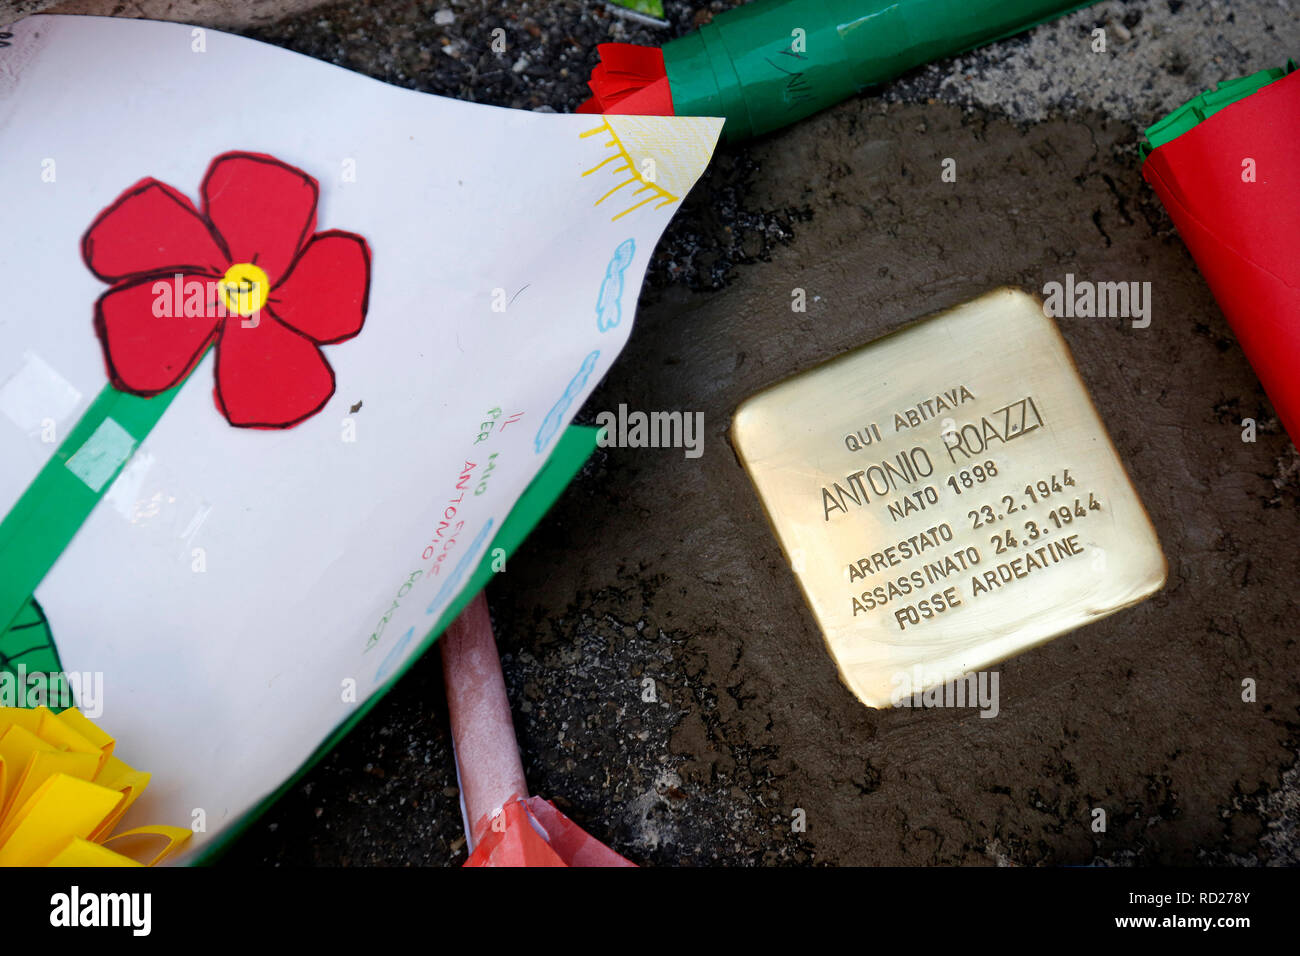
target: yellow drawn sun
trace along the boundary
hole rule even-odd
[[[620,116],[602,116],[600,125],[582,132],[581,139],[591,138],[604,152],[602,160],[581,175],[608,176],[612,186],[594,202],[599,205],[613,196],[619,211],[611,217],[614,221],[649,204],[658,209],[679,201],[686,193],[709,161],[720,125],[717,120],[701,117]]]

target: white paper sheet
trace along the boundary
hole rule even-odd
[[[613,362],[628,335],[641,281],[658,236],[711,155],[722,121],[702,118],[610,118],[509,111],[400,90],[317,61],[235,36],[156,22],[41,16],[16,23],[12,48],[0,51],[0,254],[6,289],[0,316],[0,384],[30,373],[33,358],[58,377],[52,419],[74,421],[107,383],[103,350],[91,326],[95,300],[108,288],[81,261],[79,240],[99,213],[141,177],[154,177],[199,204],[199,185],[212,158],[233,149],[268,154],[309,174],[320,183],[316,230],[342,229],[365,236],[373,258],[366,325],[355,339],[322,348],[338,380],[335,394],[318,414],[285,431],[232,428],[213,403],[213,352],[209,352],[37,590],[66,670],[104,673],[102,725],[118,738],[120,756],[154,776],[129,820],[188,825],[196,809],[207,816],[195,850],[282,783],[335,727],[405,662],[459,588],[448,579],[476,563],[563,428]],[[7,513],[57,447],[31,430],[35,411],[11,394],[18,416],[0,416],[0,513]],[[475,443],[491,409],[502,411],[487,441]]]

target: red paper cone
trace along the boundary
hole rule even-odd
[[[587,833],[565,816],[551,803],[538,796],[512,802],[503,807],[499,817],[489,822],[485,834],[465,865],[472,867],[545,866],[600,867],[616,866],[629,867],[635,865]]]
[[[1159,195],[1260,379],[1292,441],[1300,446],[1300,74],[1299,70],[1226,107],[1153,151],[1143,166],[1143,175]]]
[[[631,866],[635,865],[591,836],[544,799],[528,796],[486,600],[480,592],[449,627],[441,642],[448,702],[470,857],[465,866]]]

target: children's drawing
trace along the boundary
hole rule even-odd
[[[214,158],[201,184],[201,212],[181,192],[150,177],[129,188],[95,219],[82,240],[83,261],[96,277],[112,285],[95,305],[95,326],[114,388],[140,396],[154,396],[180,383],[216,341],[216,405],[232,426],[254,428],[290,428],[317,413],[334,393],[336,376],[318,346],[341,342],[358,334],[365,320],[369,292],[370,251],[362,236],[337,230],[315,233],[319,185],[313,177],[268,155],[232,151]]]
[[[634,239],[629,238],[618,246],[607,267],[600,288],[596,305],[597,325],[600,331],[604,332],[619,325],[622,315],[621,302],[624,290],[624,274],[634,258],[636,248]]]
[[[619,181],[595,202],[595,206],[600,204],[628,185],[639,184],[632,192],[621,197],[622,202],[633,203],[611,217],[611,221],[615,221],[649,203],[656,202],[655,209],[661,208],[679,200],[679,196],[673,195],[644,176],[606,119],[602,125],[579,134],[584,138],[604,133],[609,137],[603,144],[608,153],[602,162],[583,173],[584,177],[603,170]],[[636,203],[631,201],[643,193],[650,194]]]
[[[412,92],[243,37],[206,30],[206,54],[195,55],[188,25],[122,18],[33,15],[12,26],[13,46],[0,51],[0,181],[6,184],[0,258],[9,271],[0,331],[0,692],[20,668],[32,673],[103,674],[112,726],[157,780],[141,807],[148,819],[173,820],[205,807],[209,829],[188,841],[189,858],[216,850],[342,731],[356,709],[340,706],[339,679],[356,678],[357,704],[369,702],[431,642],[446,615],[479,580],[483,554],[507,556],[536,518],[515,515],[523,499],[550,502],[595,441],[565,433],[570,419],[627,340],[649,251],[708,160],[722,121],[695,117],[598,117],[509,111]],[[488,452],[478,440],[485,409],[501,409]],[[499,286],[511,308],[502,316],[483,307]],[[425,550],[433,540],[456,549],[445,564]],[[194,116],[194,104],[212,104],[178,136],[176,118]],[[600,123],[608,135],[580,135]]]
[[[0,631],[0,706],[25,706],[29,701],[25,698],[30,689],[26,675],[44,675],[47,682],[45,689],[46,700],[52,710],[62,710],[65,701],[70,700],[59,656],[53,641],[48,620],[40,604],[33,599],[29,599],[9,626]]]
[[[689,190],[712,151],[714,140],[712,121],[701,117],[681,117],[677,123],[665,124],[662,117],[644,116],[603,116],[601,124],[579,134],[604,150],[604,159],[581,175],[608,177],[614,184],[594,202],[597,206],[614,196],[619,210],[610,220],[615,221],[652,203],[651,209],[660,209],[679,201]]]
[[[544,418],[534,441],[536,452],[540,454],[550,443],[563,423],[565,414],[577,395],[581,392],[595,367],[596,362],[600,355],[600,350],[593,350],[584,359],[578,371],[570,381],[563,393]]]
[[[467,571],[471,568],[479,552],[487,540],[494,524],[494,519],[489,518],[473,539],[459,561],[443,582],[435,596],[426,609],[426,614],[431,614],[442,607],[454,597],[456,590]]]
[[[383,681],[391,674],[395,665],[401,658],[414,637],[415,629],[412,625],[398,640],[389,651],[377,670],[374,679],[376,683]]]

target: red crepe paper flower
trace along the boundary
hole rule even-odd
[[[674,107],[662,49],[621,43],[597,44],[599,63],[593,68],[588,84],[594,95],[578,107],[578,113],[674,116]]]
[[[95,275],[112,286],[95,304],[95,324],[113,387],[125,392],[151,397],[180,383],[216,341],[215,399],[218,408],[233,426],[256,428],[288,428],[316,414],[335,392],[335,374],[318,346],[349,340],[363,328],[368,302],[371,254],[364,237],[337,229],[315,233],[319,185],[313,177],[268,155],[232,151],[214,158],[201,184],[202,211],[173,187],[148,177],[133,185],[97,217],[82,239],[83,260]]]

